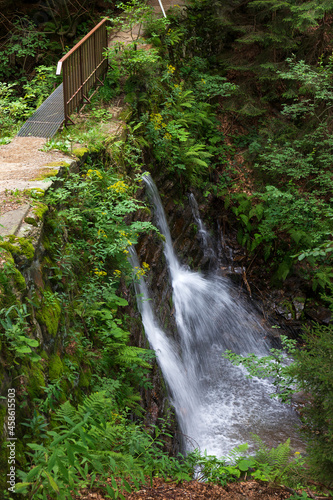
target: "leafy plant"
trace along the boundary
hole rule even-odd
[[[256,464],[256,470],[252,477],[262,480],[267,481],[272,484],[290,487],[296,487],[302,484],[306,483],[307,475],[305,465],[305,461],[302,457],[299,452],[293,453],[290,444],[289,437],[284,443],[280,443],[276,448],[269,448],[262,440],[259,436],[254,435],[252,436],[258,447],[254,457]]]
[[[8,348],[13,353],[13,362],[18,365],[18,360],[23,360],[28,359],[33,362],[37,362],[42,358],[32,350],[39,345],[39,341],[28,336],[29,327],[26,319],[29,315],[26,305],[24,304],[19,306],[13,305],[7,309],[0,309],[0,323],[3,329],[3,334],[5,337]]]
[[[271,397],[277,397],[284,402],[290,402],[291,397],[296,391],[294,377],[293,373],[294,367],[291,367],[290,362],[282,349],[270,348],[270,356],[265,356],[259,357],[251,353],[246,357],[236,354],[229,350],[226,350],[223,356],[236,366],[240,364],[246,367],[249,373],[248,377],[272,378],[272,382],[276,389],[276,394],[272,394]],[[281,340],[282,346],[289,354],[293,355],[296,350],[296,341],[285,336],[281,334]]]
[[[160,429],[155,426],[153,435],[144,431],[136,424],[128,420],[125,412],[119,412],[110,384],[108,384],[109,390],[97,392],[86,397],[76,410],[69,402],[64,403],[56,412],[55,419],[58,424],[52,431],[47,431],[48,440],[41,444],[32,443],[28,445],[33,452],[29,454],[32,468],[27,472],[19,471],[22,482],[16,485],[16,492],[25,494],[27,498],[39,498],[44,499],[46,494],[49,498],[72,498],[73,493],[84,487],[97,487],[109,494],[113,498],[123,498],[122,491],[130,491],[146,481],[147,476],[158,475],[170,475],[178,480],[190,480],[195,464],[192,454],[189,458],[179,457],[183,460],[171,458],[161,450],[163,443],[160,439],[165,433],[163,422]]]

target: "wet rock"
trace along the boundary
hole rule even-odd
[[[327,325],[331,322],[332,318],[332,312],[328,309],[322,306],[311,303],[311,305],[307,306],[304,311],[307,316],[311,319],[319,323]]]
[[[295,312],[295,316],[296,320],[299,320],[301,317],[304,310],[306,298],[301,296],[297,297],[295,297],[292,302],[294,307]]]
[[[284,301],[280,303],[275,305],[275,311],[281,316],[288,321],[293,320],[294,318],[294,313],[292,305],[292,303],[287,300],[284,300]]]

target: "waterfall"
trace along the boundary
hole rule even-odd
[[[184,434],[190,433],[195,426],[194,414],[199,404],[198,399],[193,387],[188,379],[188,375],[185,368],[182,360],[179,354],[180,349],[174,340],[166,335],[159,326],[154,314],[149,296],[148,290],[144,280],[141,276],[134,284],[137,300],[138,308],[142,318],[142,322],[151,348],[154,350],[165,380],[168,386],[171,401],[174,406],[179,421],[180,427]],[[139,268],[139,263],[138,258],[134,247],[129,247],[129,260],[133,268]]]
[[[158,358],[163,374],[168,385],[182,432],[190,436],[203,451],[225,457],[234,446],[251,440],[250,433],[259,434],[271,447],[295,434],[293,427],[298,420],[292,409],[269,397],[274,390],[270,382],[258,379],[247,380],[244,368],[233,366],[220,355],[227,349],[243,354],[252,352],[258,355],[267,355],[269,347],[264,330],[256,317],[235,294],[228,280],[214,273],[206,276],[181,266],[175,254],[170,233],[158,191],[150,176],[143,176],[155,211],[156,223],[165,238],[164,252],[170,274],[177,329],[177,343],[161,330],[154,316],[146,285],[142,279],[136,284],[137,290],[144,298],[143,303],[139,298],[139,307],[147,337]],[[139,265],[132,255],[134,266]],[[195,218],[200,218],[198,211]]]
[[[204,257],[209,259],[215,267],[218,261],[217,256],[214,250],[212,239],[209,233],[206,229],[201,219],[198,205],[193,193],[190,193],[189,198],[190,205],[192,209],[193,216],[197,224],[198,230],[198,235],[202,245],[204,253]]]

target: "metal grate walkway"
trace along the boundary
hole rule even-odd
[[[63,83],[56,88],[56,89],[41,105],[37,110],[25,123],[17,134],[20,137],[40,137],[51,138],[57,131],[65,119],[64,114],[63,91]]]

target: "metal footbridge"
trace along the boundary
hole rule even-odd
[[[55,90],[41,105],[37,110],[24,124],[17,134],[20,137],[39,137],[52,138],[62,124],[65,120],[64,105],[63,106],[64,99],[63,88],[63,84],[60,84]]]

